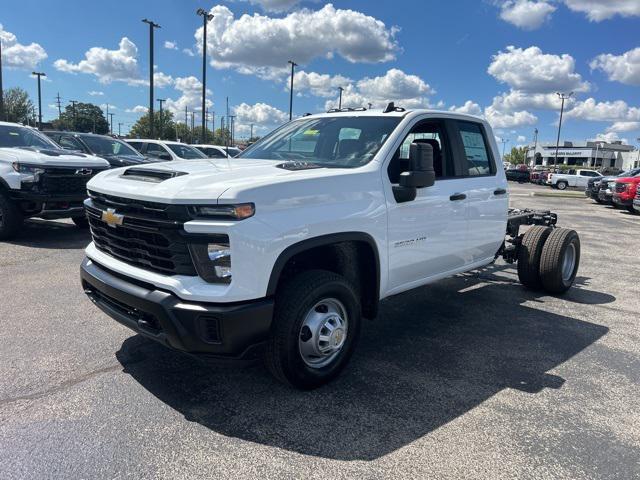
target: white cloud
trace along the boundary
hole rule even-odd
[[[294,74],[294,92],[303,92],[307,91],[315,96],[326,98],[336,96],[338,87],[345,87],[354,81],[346,77],[339,75],[332,76],[327,74],[321,74],[314,72],[299,71]],[[289,78],[285,80],[287,91],[290,87]]]
[[[263,9],[267,11],[278,12],[283,12],[289,10],[298,4],[302,0],[249,0],[250,3],[260,5]]]
[[[125,112],[130,113],[134,113],[143,114],[147,112],[148,111],[148,107],[140,105],[136,105],[135,107],[129,108],[125,110]]]
[[[598,102],[593,98],[589,98],[583,101],[579,101],[574,104],[573,108],[569,109],[565,114],[568,118],[575,118],[592,121],[611,121],[615,122],[630,121],[640,121],[640,108],[636,107],[630,107],[626,102],[621,100],[615,101]]]
[[[12,33],[5,30],[0,23],[0,41],[2,41],[2,60],[3,66],[10,68],[17,68],[31,70],[35,69],[37,65],[48,57],[47,53],[42,46],[37,43],[33,43],[26,45],[19,43],[16,36]]]
[[[626,138],[620,138],[616,132],[608,132],[606,133],[601,133],[597,134],[595,138],[588,139],[591,141],[601,141],[605,142],[610,143],[618,141],[622,142],[623,144],[627,144],[628,142]]]
[[[436,92],[419,76],[407,74],[401,70],[393,68],[387,71],[385,75],[372,78],[366,77],[353,84],[348,85],[343,88],[342,107],[365,107],[370,103],[376,108],[382,107],[392,101],[405,108],[425,108],[430,106],[428,96]],[[338,92],[334,91],[334,99],[327,101],[325,105],[327,109],[338,107]]]
[[[640,46],[617,56],[612,54],[602,54],[597,56],[590,64],[591,69],[599,69],[605,72],[611,81],[617,81],[629,85],[640,86]],[[640,1],[637,3],[640,5]]]
[[[526,137],[522,135],[519,135],[517,138],[517,142],[520,144],[522,144],[526,142]]]
[[[611,18],[617,15],[624,17],[635,16],[640,16],[640,1],[636,0],[564,0],[564,2],[571,10],[587,14],[589,20],[597,22]]]
[[[183,94],[175,100],[168,97],[164,105],[166,109],[172,112],[178,120],[183,118],[185,107],[190,111],[201,111],[201,105],[202,83],[195,76],[179,77],[175,79],[174,88]],[[213,102],[207,98],[205,107],[210,108],[213,104]],[[211,91],[207,88],[207,96],[211,96]]]
[[[582,81],[582,77],[574,71],[575,67],[575,60],[569,54],[557,55],[543,53],[539,47],[533,46],[525,49],[508,46],[506,51],[501,51],[492,57],[492,62],[488,68],[488,73],[501,82],[506,83],[513,89],[525,92],[546,93],[558,91],[587,91],[589,87],[588,83]]]
[[[137,46],[126,37],[122,37],[117,50],[111,50],[101,47],[92,47],[85,54],[85,59],[75,64],[65,59],[59,59],[54,62],[54,66],[57,70],[69,73],[80,73],[91,74],[97,77],[99,82],[103,84],[108,84],[115,81],[120,81],[132,85],[141,84],[141,79],[138,71],[137,54]]]
[[[540,27],[550,18],[552,13],[557,9],[547,1],[517,0],[507,0],[502,3],[501,8],[500,17],[504,20],[524,30],[534,30]]]
[[[165,74],[162,72],[154,72],[154,86],[158,88],[164,88],[169,86],[174,83],[174,78],[169,75]],[[144,83],[146,85],[149,83],[145,80]]]
[[[177,42],[173,41],[165,41],[164,44],[164,48],[172,50],[178,50]]]
[[[185,48],[181,51],[187,55],[191,57],[195,56],[195,53],[189,48]]]
[[[98,91],[92,90],[94,91],[90,91],[87,93],[91,96],[104,96],[104,92],[100,91]]]
[[[106,112],[108,105],[108,110],[111,112],[118,110],[118,107],[114,105],[110,104],[102,103],[104,104],[100,104],[99,107]]]
[[[640,121],[622,121],[614,123],[605,130],[608,132],[621,132],[640,131]]]
[[[510,90],[509,92],[503,93],[493,98],[492,106],[497,110],[510,112],[529,108],[534,109],[555,110],[559,110],[561,103],[560,99],[556,93],[528,93],[517,90]],[[575,100],[572,96],[564,102],[567,109]]]
[[[395,39],[396,28],[388,29],[382,21],[356,11],[337,9],[330,3],[316,11],[305,9],[293,12],[282,18],[274,18],[260,14],[246,15],[236,18],[230,9],[221,5],[214,6],[210,12],[215,15],[208,28],[208,51],[211,55],[211,64],[218,68],[233,68],[244,73],[269,74],[269,69],[277,69],[278,74],[287,74],[287,61],[292,59],[301,64],[305,64],[316,58],[332,58],[336,53],[350,62],[382,62],[394,59],[399,48]],[[201,26],[195,33],[198,48],[202,50],[203,30]]]
[[[233,108],[236,118],[234,122],[234,129],[237,135],[249,135],[252,123],[254,126],[254,134],[258,134],[265,133],[282,124],[288,121],[288,114],[270,105],[263,103],[257,103],[253,105],[243,103]]]
[[[448,110],[457,113],[479,116],[483,115],[482,109],[481,109],[480,105],[468,99],[461,107],[451,106]]]
[[[494,106],[485,107],[485,117],[494,128],[512,128],[527,125],[533,125],[539,120],[536,116],[526,110],[511,112],[498,111]]]

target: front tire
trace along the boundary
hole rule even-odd
[[[355,348],[360,331],[361,317],[360,301],[353,286],[341,276],[331,272],[319,270],[310,270],[293,277],[282,286],[276,295],[274,319],[266,350],[266,364],[271,373],[279,380],[302,390],[310,390],[327,383],[337,376],[346,365]]]
[[[561,294],[566,292],[572,285],[576,277],[579,265],[581,248],[578,234],[573,230],[562,228],[555,228],[548,237],[543,248],[540,263],[540,276],[543,288],[549,293],[556,294]]]
[[[559,190],[565,190],[568,186],[567,182],[561,181],[556,184],[558,185],[556,185]]]
[[[72,217],[73,222],[78,228],[83,229],[88,229],[89,225],[88,220],[86,216],[81,216],[83,217]]]
[[[23,222],[23,217],[18,207],[5,192],[0,191],[0,240],[7,240],[12,238],[15,236]]]

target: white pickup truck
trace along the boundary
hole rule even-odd
[[[525,286],[556,294],[566,292],[575,279],[580,257],[580,241],[575,231],[557,227],[555,213],[509,210],[507,183],[491,128],[483,119],[454,113],[423,110],[406,111],[391,104],[385,110],[343,109],[304,117],[285,124],[244,151],[238,158],[178,161],[115,169],[92,178],[85,207],[93,238],[81,268],[81,281],[86,295],[107,314],[137,332],[170,347],[211,360],[250,360],[263,357],[275,377],[303,390],[327,383],[343,369],[353,353],[364,319],[375,318],[380,299],[490,264],[500,256],[518,267],[519,278]],[[531,226],[522,234],[519,227]]]
[[[564,173],[553,173],[549,174],[546,183],[554,188],[557,188],[563,190],[569,187],[575,187],[584,188],[587,186],[589,179],[596,177],[603,177],[600,173],[596,171],[587,169],[571,169]]]

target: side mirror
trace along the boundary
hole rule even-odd
[[[433,186],[435,182],[435,171],[433,167],[434,160],[433,155],[433,147],[427,143],[412,143],[410,146],[409,160],[410,170],[401,173],[399,179],[400,186],[393,186],[394,197],[398,203],[414,200],[417,194],[417,189]]]

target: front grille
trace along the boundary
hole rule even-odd
[[[620,183],[616,182],[614,191],[617,193],[622,193],[626,191],[627,185],[626,183]]]
[[[45,168],[45,172],[39,175],[36,187],[41,193],[70,195],[77,194],[85,195],[86,189],[86,184],[99,170],[92,169],[56,167]]]
[[[635,198],[638,199],[640,199],[640,185],[639,183],[637,190]]]
[[[89,192],[91,198],[84,203],[94,243],[97,249],[131,265],[167,275],[177,275],[196,276],[197,273],[193,264],[183,232],[184,215],[188,215],[186,207],[159,204],[128,199]],[[124,217],[121,225],[111,226],[102,219],[102,213],[108,209],[113,209]]]

